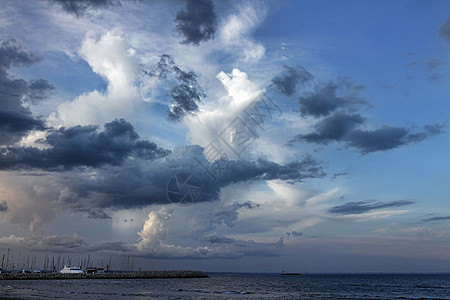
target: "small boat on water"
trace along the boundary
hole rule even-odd
[[[291,275],[298,276],[302,274],[300,273],[285,272],[284,269],[281,273],[281,275]]]
[[[68,266],[65,265],[63,269],[60,270],[60,273],[63,274],[83,274],[84,272],[80,267]]]

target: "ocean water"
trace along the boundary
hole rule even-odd
[[[317,275],[283,276],[276,274],[223,274],[215,273],[204,279],[159,279],[83,280],[46,280],[0,281],[0,297],[27,299],[193,299],[450,299],[450,274],[440,275],[393,275],[387,274],[377,275],[373,274],[355,275]]]

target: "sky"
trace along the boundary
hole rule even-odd
[[[0,7],[0,255],[9,251],[16,266],[25,261],[25,254],[38,255],[38,266],[44,256],[112,258],[117,269],[124,257],[130,257],[140,269],[197,269],[205,271],[255,272],[450,272],[450,132],[450,1],[340,1],[128,0],[5,0]]]

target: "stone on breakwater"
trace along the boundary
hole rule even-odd
[[[154,278],[206,278],[210,277],[201,271],[179,270],[172,271],[142,271],[123,273],[107,273],[97,274],[93,273],[87,274],[72,274],[50,273],[33,273],[29,274],[17,273],[4,273],[0,274],[0,280],[26,280],[49,279],[59,279],[57,280],[66,279],[131,279]]]

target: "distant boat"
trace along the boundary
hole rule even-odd
[[[281,275],[294,275],[298,276],[302,274],[301,273],[297,273],[285,272],[284,269],[281,273]]]
[[[83,274],[84,272],[81,268],[72,266],[64,266],[64,268],[60,270],[60,273],[63,274]]]

